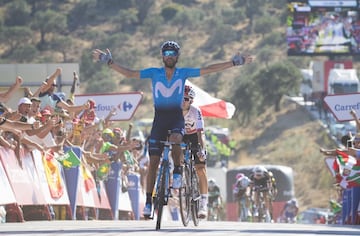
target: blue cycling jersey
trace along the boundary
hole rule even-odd
[[[165,68],[164,67],[160,68],[147,68],[140,71],[140,79],[152,79],[152,85],[153,101],[155,109],[161,110],[176,109],[182,108],[183,97],[185,82],[187,78],[192,77],[200,77],[200,68],[176,68],[174,72],[173,77],[170,81],[167,80],[166,75]]]

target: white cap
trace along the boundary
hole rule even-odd
[[[22,104],[30,104],[31,106],[32,103],[30,99],[26,97],[24,97],[20,99],[18,103],[18,106]]]

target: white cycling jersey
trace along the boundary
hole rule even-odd
[[[185,133],[186,135],[193,134],[200,130],[204,130],[204,122],[201,111],[198,107],[191,105],[190,106],[189,111],[184,115],[185,125]]]

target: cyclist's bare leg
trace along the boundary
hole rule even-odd
[[[200,194],[208,194],[208,181],[206,172],[206,168],[205,164],[196,164],[196,172],[199,179]]]
[[[173,145],[172,148],[172,157],[174,162],[174,166],[180,166],[182,162],[182,151],[180,145]],[[179,133],[172,133],[169,138],[170,143],[171,142],[174,142],[178,144],[179,144],[182,142],[183,136]]]
[[[149,164],[147,177],[146,184],[146,193],[150,193],[150,195],[153,191],[154,186],[155,184],[158,167],[159,163],[160,157],[155,155],[151,155],[153,156],[150,156],[150,160]]]

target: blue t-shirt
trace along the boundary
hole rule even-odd
[[[176,68],[172,78],[169,82],[167,79],[165,69],[163,66],[162,68],[150,68],[144,69],[140,71],[140,79],[152,79],[152,88],[154,107],[159,110],[178,109],[182,108],[184,88],[186,79],[190,77],[200,77],[200,68]]]

